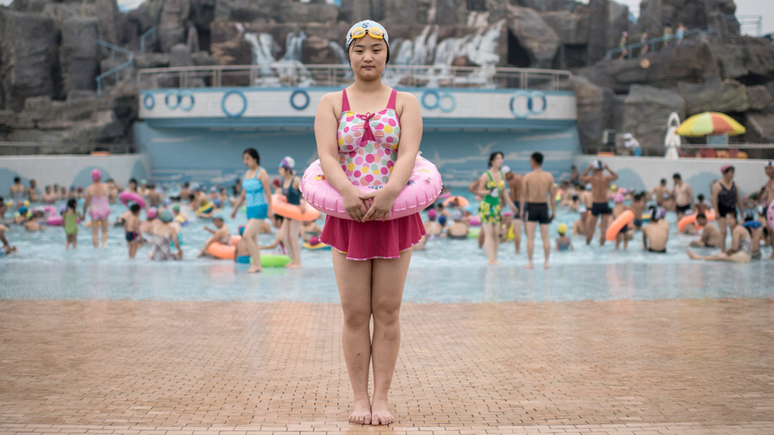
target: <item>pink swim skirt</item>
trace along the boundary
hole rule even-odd
[[[349,260],[392,259],[399,258],[401,253],[409,249],[419,242],[426,232],[419,213],[392,220],[360,222],[338,218],[328,215],[320,239],[324,243],[336,250],[345,254]]]

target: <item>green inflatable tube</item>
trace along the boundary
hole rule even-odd
[[[287,264],[289,264],[291,260],[289,256],[285,255],[261,254],[260,259],[262,267],[283,267]],[[251,262],[252,264],[252,257]]]
[[[473,228],[469,230],[467,234],[467,238],[478,238],[479,235],[481,230],[480,228]]]

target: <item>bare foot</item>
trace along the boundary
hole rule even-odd
[[[245,272],[248,273],[258,273],[262,272],[262,267],[258,267],[252,266]]]
[[[356,401],[353,413],[349,417],[349,421],[353,423],[362,424],[371,424],[371,407],[368,399],[364,399]]]
[[[497,261],[493,261],[495,262],[488,262],[488,265],[501,265],[503,264]]]
[[[545,262],[544,267],[546,269],[550,269],[550,266],[548,262]]]
[[[534,269],[534,265],[531,263],[528,264],[523,267],[526,269]]]
[[[699,259],[699,256],[695,253],[689,250],[686,251],[688,255],[691,259]]]
[[[296,264],[290,263],[286,265],[285,264],[285,268],[292,269],[297,269],[302,268],[302,265],[300,264]]]
[[[388,425],[394,423],[394,417],[388,412],[387,407],[387,401],[383,400],[374,399],[373,404],[371,408],[371,424],[375,426],[378,425]]]

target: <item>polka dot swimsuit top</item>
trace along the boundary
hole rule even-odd
[[[342,113],[339,121],[338,136],[338,149],[340,165],[353,185],[358,186],[381,186],[387,183],[397,159],[397,152],[400,136],[400,121],[395,109],[397,90],[392,90],[387,107],[378,113],[357,114],[351,111],[345,89],[342,98]]]

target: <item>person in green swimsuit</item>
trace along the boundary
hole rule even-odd
[[[70,243],[75,250],[77,247],[78,221],[82,218],[77,211],[77,201],[74,199],[70,199],[67,203],[67,208],[63,216],[62,224],[66,235],[66,250],[69,250]]]
[[[501,204],[506,201],[513,213],[517,213],[515,205],[506,193],[505,188],[504,176],[501,170],[504,159],[503,152],[495,152],[490,155],[489,162],[489,170],[484,172],[480,178],[470,186],[470,191],[483,198],[482,202],[479,208],[479,217],[484,235],[484,241],[489,265],[499,265],[497,258],[501,217]]]

